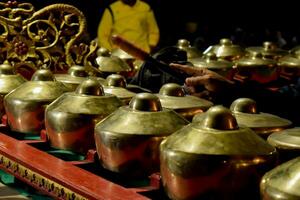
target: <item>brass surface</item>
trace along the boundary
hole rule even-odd
[[[274,133],[269,136],[267,141],[273,146],[277,148],[286,149],[300,149],[300,128],[298,127],[295,128],[287,129]]]
[[[104,94],[101,84],[96,79],[88,79],[81,83],[75,92],[71,93],[65,93],[49,105],[46,110],[45,123],[47,133],[51,146],[59,149],[70,150],[75,152],[86,153],[90,149],[94,148],[95,144],[93,133],[94,131],[95,124],[110,114],[123,104],[121,102],[116,96]]]
[[[188,60],[195,58],[199,58],[203,55],[202,54],[197,48],[191,46],[190,42],[188,40],[184,39],[179,39],[177,43],[177,46],[178,48],[183,50],[186,51]]]
[[[20,74],[16,74],[16,73],[13,67],[8,63],[4,63],[0,65],[0,119],[5,112],[3,104],[3,97],[17,87],[26,82],[26,79],[21,76]]]
[[[233,73],[233,62],[228,61],[223,59],[224,60],[220,59],[217,58],[215,53],[211,52],[209,52],[202,57],[204,58],[198,58],[190,59],[189,61],[196,67],[202,68],[206,68],[210,70],[214,71],[223,76],[228,77]]]
[[[290,121],[271,114],[266,113],[262,113],[260,112],[256,114],[242,113],[233,112],[234,117],[235,116],[238,123],[240,127],[246,127],[250,128],[256,133],[265,139],[272,133],[284,130],[290,127],[292,124]],[[192,122],[201,122],[205,117],[206,113],[198,113],[193,117]]]
[[[125,103],[123,104],[128,104],[132,98],[132,97],[136,95],[137,94],[126,89],[127,85],[126,80],[123,76],[116,74],[111,74],[106,78],[107,84],[104,88],[105,93],[116,95],[119,98]]]
[[[106,86],[107,84],[107,80],[101,77],[97,77],[96,75],[97,80],[101,83],[102,86]]]
[[[138,70],[140,69],[142,62],[142,61],[137,59],[120,48],[116,48],[112,50],[111,55],[113,57],[117,57],[119,58],[127,64],[130,68],[130,70],[128,69],[122,71],[121,74],[127,77],[133,77]]]
[[[278,66],[287,67],[296,68],[300,68],[300,59],[291,55],[286,55],[288,56],[285,56],[279,59],[278,64]]]
[[[46,106],[62,94],[68,90],[62,83],[54,81],[54,76],[50,71],[46,70],[37,70],[33,76],[31,81],[26,82],[5,96],[4,101],[5,110],[7,115],[9,125],[12,130],[18,132],[32,134],[39,134],[41,129],[44,127],[44,111]]]
[[[254,130],[257,129],[261,131],[258,132],[257,131],[258,135],[262,131],[261,135],[262,134],[269,134],[274,131],[278,131],[286,128],[291,126],[292,125],[291,121],[278,117],[278,116],[266,113],[261,113],[261,112],[257,114],[239,113],[234,113],[235,117],[236,117],[239,124],[246,126]],[[270,128],[270,131],[267,130]],[[266,130],[262,130],[260,129],[264,129]]]
[[[190,41],[189,41],[186,39],[179,39],[177,42],[177,47],[181,48],[182,47],[190,47],[191,45],[190,46]]]
[[[300,47],[298,44],[297,46],[296,46],[289,50],[289,53],[293,55],[297,55],[299,53]]]
[[[295,57],[299,59],[300,57],[300,46],[296,46],[289,51],[289,52],[292,57]]]
[[[96,62],[98,65],[98,69],[103,72],[109,72],[113,73],[120,72],[126,72],[131,71],[131,67],[124,61],[120,58],[116,56],[107,57],[101,56],[96,58]]]
[[[54,75],[56,80],[63,83],[66,87],[70,88],[70,90],[74,91],[78,86],[81,83],[88,77],[88,73],[87,72],[83,66],[74,65],[68,69],[68,73],[66,74],[56,74]]]
[[[273,147],[267,144],[264,140],[257,136],[254,132],[247,128],[239,128],[234,117],[229,110],[225,112],[220,113],[220,106],[214,106],[207,111],[207,114],[201,122],[194,122],[167,138],[167,139],[162,146],[165,148],[188,153],[220,155],[267,155],[275,150]]]
[[[114,87],[104,86],[104,89],[105,93],[114,95],[118,97],[118,98],[122,100],[123,103],[127,105],[128,103],[129,105],[130,100],[137,94],[135,93],[130,91],[125,88],[119,87]]]
[[[239,125],[248,127],[255,131],[256,133],[260,134],[265,137],[266,136],[267,136],[273,132],[282,130],[287,128],[291,126],[292,122],[286,119],[278,117],[278,116],[267,113],[258,112],[257,108],[256,103],[254,100],[246,98],[240,98],[236,100],[235,100],[230,107],[233,113],[236,118]]]
[[[50,70],[44,69],[39,69],[41,70],[37,70],[33,75],[31,79],[31,81],[50,81],[54,82],[55,80],[55,78],[53,74]]]
[[[253,53],[257,53],[261,54],[264,58],[267,58],[277,60],[283,56],[288,54],[289,53],[285,50],[278,48],[275,43],[267,41],[263,43],[263,46],[259,47],[260,46],[253,47],[249,47],[245,49],[248,52]]]
[[[133,71],[137,72],[142,66],[144,63],[144,61],[136,59],[135,61],[134,59],[133,66]]]
[[[279,154],[279,163],[283,163],[290,160],[300,156],[300,127],[295,127],[297,128],[292,128],[279,131],[275,132],[268,136],[267,141],[270,144],[276,148]]]
[[[55,74],[55,78],[58,82],[62,82],[66,87],[70,88],[70,90],[74,91],[80,83],[86,79],[86,77],[77,77],[66,74]]]
[[[249,55],[242,58],[236,61],[235,63],[237,67],[269,67],[271,68],[275,66],[276,65],[276,61],[272,59],[263,58],[262,54],[257,52],[251,52]]]
[[[152,94],[148,93],[138,93],[140,94],[135,95],[135,97],[130,101],[129,106],[130,109],[140,111],[147,111],[154,112],[161,111],[162,109],[161,103],[158,97]]]
[[[230,39],[224,38],[222,39],[221,39],[219,44],[208,47],[204,52],[204,54],[211,53],[215,53],[218,58],[221,58],[229,61],[233,61],[243,56],[245,53],[244,49],[238,45],[234,45]]]
[[[280,165],[268,172],[264,175],[261,181],[260,187],[261,193],[261,200],[296,200],[300,199],[300,189],[299,191],[300,183],[299,177],[300,165],[300,157],[299,157]]]
[[[4,62],[4,63],[0,65],[0,75],[12,75],[16,74],[14,67],[9,63],[8,62]]]
[[[98,48],[97,53],[98,58],[100,56],[106,57],[110,57],[111,55],[111,53],[108,49],[102,47]]]
[[[160,144],[161,172],[164,187],[169,197],[176,200],[195,199],[242,199],[246,196],[254,199],[258,199],[258,184],[261,177],[267,170],[274,166],[276,159],[276,152],[275,148],[268,144],[261,138],[248,128],[239,128],[234,117],[229,110],[221,106],[214,106],[208,110],[206,116],[201,123],[192,123],[177,131],[168,137]]]
[[[240,98],[236,100],[231,104],[230,109],[235,117],[240,127],[241,126],[245,126],[250,128],[256,132],[258,134],[264,137],[266,137],[273,132],[280,131],[289,127],[292,125],[292,122],[286,119],[281,118],[275,115],[260,112],[257,110],[257,106],[255,101],[251,99],[247,98]],[[201,114],[197,114],[193,119],[193,122],[200,122],[204,119],[205,115],[205,113]]]
[[[142,93],[135,96],[131,101],[129,106],[123,107],[120,108],[105,119],[97,124],[95,128],[95,136],[97,151],[104,167],[112,171],[123,173],[130,176],[143,175],[148,175],[152,172],[159,171],[159,145],[162,139],[189,123],[186,120],[171,110],[161,108],[158,98],[152,94],[144,94]],[[148,106],[148,109],[144,109]]]
[[[298,57],[295,55],[286,55],[278,60],[278,65],[280,68],[280,73],[284,75],[285,76],[293,78],[298,78],[300,75],[300,60],[298,55]]]
[[[164,109],[161,111],[154,112],[140,111],[135,111],[128,107],[122,107],[115,112],[101,123],[97,124],[96,130],[103,131],[109,131],[118,134],[118,133],[122,134],[135,135],[167,135],[173,133],[175,129],[184,125],[188,124],[187,120],[181,117],[173,111],[168,109]]]
[[[82,82],[76,90],[75,93],[81,95],[87,95],[100,96],[104,96],[104,91],[102,86],[98,80],[94,78],[90,78]]]
[[[180,85],[173,83],[167,83],[160,88],[159,94],[155,94],[159,97],[162,107],[172,109],[189,120],[191,120],[196,113],[201,113],[205,111],[210,107],[214,104],[213,103],[207,100],[199,98],[198,97],[185,95],[185,93],[183,89]]]
[[[226,69],[231,68],[233,67],[233,63],[229,61],[223,60],[218,60],[218,59],[214,53],[208,53],[204,55],[203,58],[196,58],[188,60],[196,67],[205,68],[207,68],[212,70],[217,69]]]
[[[238,112],[253,114],[257,114],[258,113],[257,108],[256,100],[255,102],[253,99],[247,98],[239,98],[232,102],[230,109],[233,113]]]
[[[167,96],[183,97],[185,96],[185,92],[182,87],[178,84],[174,83],[169,83],[165,84],[160,88],[159,93],[160,95]]]
[[[241,58],[235,62],[235,66],[237,69],[237,74],[238,74],[247,78],[251,80],[257,81],[261,83],[265,83],[276,80],[279,76],[279,68],[277,68],[277,65],[276,60],[265,58],[264,59],[262,54],[258,52],[251,52],[250,54],[242,58]]]
[[[127,84],[126,80],[122,75],[116,74],[112,74],[110,75],[106,78],[107,82],[107,86],[119,87],[126,88]]]
[[[115,48],[117,49],[113,49],[111,53],[112,56],[115,56],[121,58],[123,60],[135,60],[135,58],[126,52],[119,48]]]
[[[84,66],[75,65],[71,66],[68,70],[68,74],[71,76],[76,77],[87,77],[88,75],[87,71],[86,71]]]

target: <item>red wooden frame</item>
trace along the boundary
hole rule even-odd
[[[17,140],[3,133],[0,133],[0,168],[39,190],[57,199],[76,199],[119,200],[145,200],[150,198],[138,193],[139,192],[151,191],[159,188],[159,174],[155,174],[151,176],[151,183],[149,187],[139,188],[126,188],[116,184],[83,169],[82,169],[76,165],[81,164],[77,162],[68,162],[55,157],[30,145],[30,143],[39,141],[27,141]],[[36,180],[36,175],[34,175],[29,178],[22,174],[18,170],[19,166],[15,165],[19,165],[31,172],[36,174],[46,180],[49,180],[62,187],[49,189],[40,182]],[[84,162],[93,162],[93,157],[95,152],[91,151]],[[66,195],[64,190],[72,191],[72,197]],[[42,140],[38,142],[46,142]],[[60,190],[58,192],[54,190]]]

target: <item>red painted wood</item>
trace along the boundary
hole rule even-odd
[[[52,180],[73,191],[89,199],[106,200],[146,200],[147,198],[129,189],[127,189],[102,178],[82,169],[39,150],[23,142],[19,141],[0,132],[0,154],[1,154],[18,163],[38,173],[47,178]]]

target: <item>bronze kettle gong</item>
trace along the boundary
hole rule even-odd
[[[279,162],[281,163],[290,160],[299,156],[300,156],[300,130],[299,126],[294,128],[287,129],[273,133],[267,138],[267,142],[276,148],[279,153]]]
[[[286,119],[278,117],[278,116],[267,113],[259,112],[256,102],[252,99],[248,98],[238,98],[231,104],[230,109],[232,113],[235,117],[239,126],[244,126],[252,129],[256,133],[262,137],[266,139],[271,133],[283,130],[291,126],[292,122]],[[193,122],[200,122],[205,118],[205,113],[196,115],[193,119]]]
[[[175,83],[167,83],[160,88],[159,94],[156,95],[159,97],[162,107],[171,109],[175,111],[184,117],[189,120],[193,120],[192,119],[195,114],[200,113],[204,112],[213,105],[213,103],[207,100],[203,99],[193,96],[186,95],[185,92],[181,86]]]
[[[190,42],[186,39],[179,39],[176,46],[180,49],[184,50],[185,52],[186,50],[188,60],[195,58],[198,58],[202,56],[202,53],[196,48],[192,46],[191,46]]]
[[[65,92],[70,91],[62,83],[55,81],[54,76],[51,71],[44,69],[40,69],[35,72],[32,77],[30,81],[26,82],[5,96],[4,101],[5,110],[7,115],[9,125],[12,131],[14,131],[26,134],[39,134],[44,127],[44,115],[45,107],[53,101],[58,97]]]
[[[105,93],[116,95],[119,98],[125,103],[123,104],[128,104],[130,101],[132,97],[136,95],[137,94],[126,89],[127,85],[126,79],[121,75],[115,74],[111,74],[106,78],[107,84],[104,88]]]
[[[97,151],[104,167],[112,171],[124,174],[128,176],[145,176],[149,175],[153,172],[159,171],[159,144],[164,138],[179,129],[188,124],[188,121],[171,110],[162,108],[159,99],[155,95],[148,93],[139,93],[130,101],[129,106],[120,107],[119,109],[97,124],[95,128],[95,136]]]
[[[204,119],[198,123],[192,123],[177,131],[173,134],[167,137],[160,145],[161,174],[164,187],[169,197],[176,200],[205,199],[257,199],[259,195],[259,183],[261,176],[275,165],[276,157],[276,149],[270,145],[254,133],[251,129],[239,127],[235,118],[228,109],[222,106],[214,106],[207,111]]]
[[[261,193],[261,200],[300,200],[300,179],[299,181],[300,173],[300,157],[296,158],[280,165],[268,172],[264,175],[261,181],[260,187]]]
[[[250,128],[256,132],[258,134],[264,137],[264,138],[274,132],[280,131],[285,129],[291,126],[292,122],[286,119],[267,113],[260,112],[258,111],[256,102],[252,99],[246,98],[240,98],[236,100],[231,104],[230,109],[236,118],[239,125],[242,125]]]
[[[94,135],[93,135],[95,124],[110,114],[123,104],[115,95],[105,94],[101,85],[95,78],[91,78],[82,82],[77,88],[75,92],[65,93],[49,105],[46,110],[45,119],[45,124],[47,133],[51,146],[55,148],[74,151],[74,152],[85,153],[90,149],[95,147]]]
[[[235,75],[235,69],[232,67],[234,66],[233,62],[228,61],[220,59],[217,58],[215,53],[210,52],[210,53],[205,54],[202,58],[196,58],[188,60],[196,67],[203,68],[205,68],[211,70],[229,79],[233,79],[234,73]]]
[[[203,54],[212,53],[214,53],[217,57],[218,58],[230,61],[233,61],[238,59],[244,55],[245,53],[244,49],[240,46],[235,44],[233,44],[231,40],[227,38],[224,38],[220,40],[219,44],[210,46],[205,50]]]
[[[10,65],[11,64],[4,62],[6,63],[1,64],[0,67],[0,120],[5,111],[3,101],[4,96],[19,86],[27,81],[24,77],[19,74],[16,74],[14,67]]]
[[[266,83],[277,80],[279,76],[279,68],[277,68],[277,63],[276,61],[272,59],[265,58],[264,59],[262,54],[258,52],[252,52],[247,55],[247,56],[243,57],[238,60],[235,61],[235,66],[237,70],[237,74],[247,80],[251,80],[256,81],[263,84]]]

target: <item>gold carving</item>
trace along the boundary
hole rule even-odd
[[[89,60],[91,56],[95,55],[95,43],[87,41],[86,20],[82,12],[73,6],[65,4],[54,4],[43,8],[35,12],[32,4],[28,3],[20,3],[16,1],[9,1],[6,3],[0,2],[0,64],[6,60],[13,64],[17,70],[22,69],[34,71],[39,68],[50,68],[54,73],[67,71],[70,66],[75,65],[84,65],[88,67],[88,71],[93,74],[98,71]]]
[[[2,155],[0,155],[0,168],[1,168],[5,171],[13,175],[16,175],[22,179],[28,182],[31,182],[31,184],[40,189],[47,192],[56,197],[68,200],[84,200],[88,199],[63,186],[45,177],[40,174],[35,172],[16,162]]]

